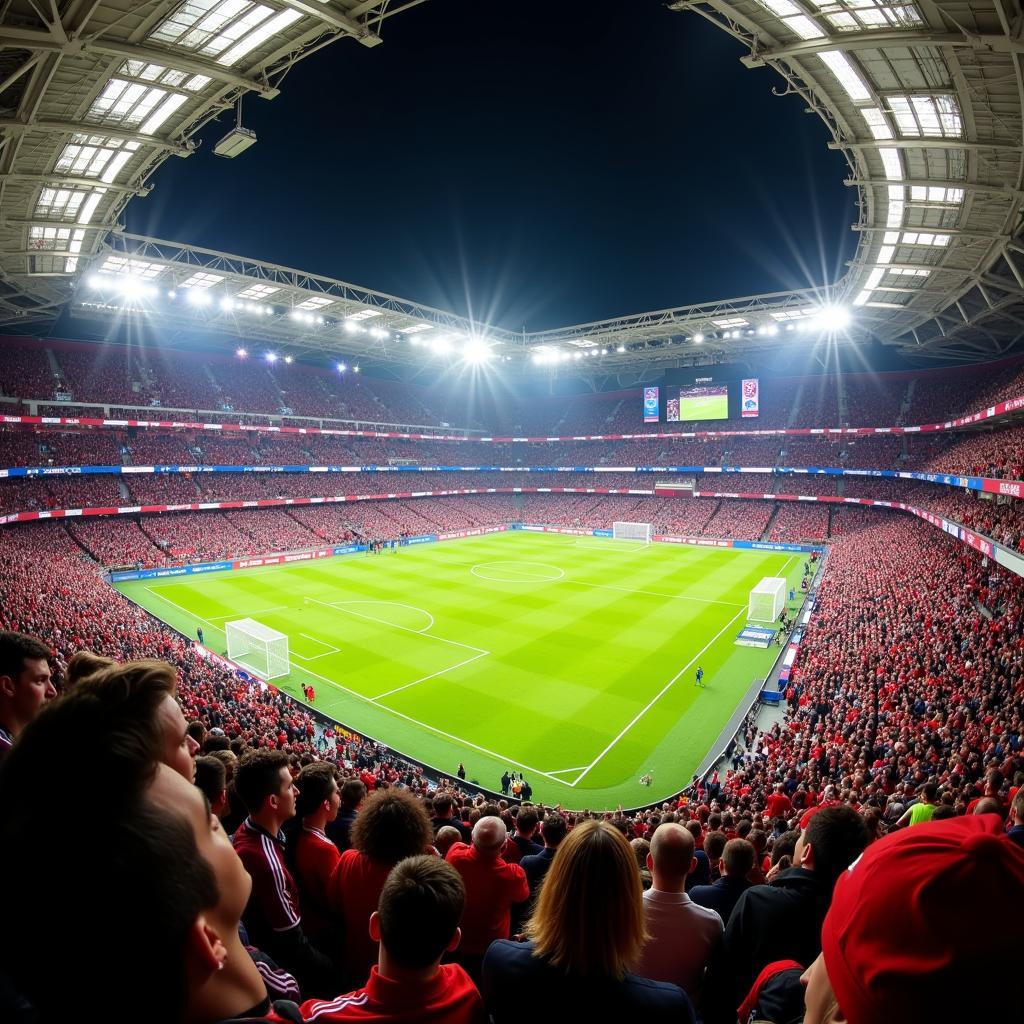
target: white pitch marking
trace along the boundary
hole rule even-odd
[[[315,598],[305,598],[306,601],[334,609],[343,613],[362,618],[392,628],[412,633],[447,644],[484,654],[490,654],[490,652],[475,646],[437,636],[433,634],[424,633],[420,630],[416,630],[342,607],[347,602],[325,602]]]
[[[565,578],[565,570],[551,564],[526,561],[494,561],[474,565],[470,570],[471,574],[487,581],[503,583],[512,583],[555,582]],[[506,569],[494,568],[501,566],[519,566],[534,566],[555,571],[558,575],[554,576],[533,574],[516,569]],[[479,570],[493,569],[499,575],[489,576]],[[511,575],[520,578],[507,578]],[[503,579],[502,573],[507,574]]]
[[[290,606],[282,605],[278,605],[267,608],[255,610],[247,613],[247,617],[252,617],[263,614],[269,614],[277,611],[288,610]],[[228,619],[237,616],[239,612],[233,612],[226,615],[216,616],[212,617],[211,621],[215,622]],[[151,588],[148,588],[152,592]]]
[[[734,608],[746,608],[746,604],[693,597],[685,595],[661,593],[638,589],[628,588],[611,585],[591,583],[570,578],[566,578],[563,582],[567,584],[618,591],[628,593],[659,597],[667,599],[687,601],[705,604],[719,605]]]
[[[394,606],[416,611],[427,617],[429,621],[428,625],[418,630],[412,631],[424,634],[435,625],[435,620],[432,614],[422,608],[399,602],[376,600],[370,599],[368,600],[352,600],[335,602],[332,606],[337,608],[344,605],[383,605]],[[362,613],[364,617],[388,625],[396,625],[389,621]]]
[[[603,758],[620,740],[674,684],[720,637],[744,613],[742,607],[711,640],[674,676],[665,685],[634,717],[591,763],[582,772],[570,785],[575,788],[578,784]]]
[[[378,701],[423,682],[446,673],[452,672],[481,658],[488,655],[489,652],[483,652],[463,661],[447,667],[430,674],[377,695],[371,699]]]

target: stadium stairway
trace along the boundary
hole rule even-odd
[[[768,541],[771,535],[775,522],[778,517],[781,507],[777,502],[775,506],[762,534],[760,539],[763,541]]]

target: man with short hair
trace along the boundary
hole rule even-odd
[[[351,848],[350,831],[358,813],[358,808],[366,797],[367,789],[364,782],[357,778],[349,778],[340,787],[340,804],[338,813],[334,821],[328,822],[325,832],[341,853]]]
[[[195,785],[202,791],[210,806],[211,813],[220,818],[228,803],[227,788],[227,772],[225,764],[219,759],[210,755],[206,755],[195,759]]]
[[[522,806],[515,820],[515,832],[509,837],[504,856],[509,863],[519,863],[523,857],[539,854],[543,848],[533,839],[538,829],[540,821],[539,816],[533,807]]]
[[[675,984],[684,990],[694,1003],[698,1002],[705,972],[712,955],[722,936],[723,924],[717,913],[694,903],[685,891],[686,878],[695,866],[693,837],[683,826],[672,822],[661,824],[653,834],[647,864],[653,879],[653,886],[643,893],[644,927],[649,936],[636,971],[640,977]]]
[[[539,853],[523,857],[520,864],[526,874],[531,894],[535,896],[549,870],[558,847],[567,834],[567,821],[561,814],[551,813],[546,816],[541,826],[541,833],[544,845]]]
[[[466,890],[466,903],[461,922],[462,936],[459,958],[472,977],[478,977],[483,956],[492,941],[509,938],[512,905],[525,901],[529,896],[529,887],[525,872],[520,865],[507,863],[503,858],[507,840],[507,830],[501,819],[495,816],[485,816],[478,821],[472,830],[472,845],[456,842],[449,850],[446,859],[462,877]]]
[[[828,909],[835,880],[863,851],[870,840],[868,830],[859,814],[847,805],[834,805],[816,811],[797,840],[792,867],[781,873],[770,885],[754,885],[739,897],[725,931],[722,955],[715,960],[709,982],[718,1016],[709,1018],[735,1020],[734,1011],[766,964],[789,959],[807,967],[821,952],[821,926]]]
[[[1018,791],[1013,801],[1011,811],[1013,819],[1013,824],[1007,833],[1007,837],[1012,841],[1023,847],[1024,847],[1024,786]]]
[[[908,809],[896,823],[897,828],[914,826],[930,821],[938,805],[939,786],[934,782],[927,782],[921,788],[919,799]]]
[[[50,648],[36,638],[12,631],[0,631],[0,761],[22,731],[39,712],[43,705],[57,696],[57,690],[53,683],[50,662],[52,655]]]
[[[383,888],[377,909],[369,919],[370,936],[379,943],[378,961],[364,987],[329,1001],[308,1001],[299,1008],[303,1021],[330,1024],[334,1022],[403,1022],[415,1020],[419,1024],[484,1024],[486,1017],[479,992],[463,968],[456,964],[441,964],[442,956],[457,949],[461,935],[458,925],[465,903],[465,890],[459,874],[450,865],[431,856],[408,857],[393,868]]]
[[[252,891],[243,916],[251,940],[268,953],[299,980],[304,992],[328,992],[334,973],[329,960],[311,945],[303,930],[297,885],[286,864],[282,826],[294,816],[298,793],[289,771],[287,755],[283,751],[264,748],[248,752],[239,763],[234,780],[237,792],[249,815],[233,836],[234,847],[253,880]]]
[[[337,817],[340,797],[333,767],[325,762],[315,762],[304,767],[296,780],[298,791],[296,809],[301,822],[294,835],[294,863],[303,914],[304,930],[311,940],[326,950],[330,948],[331,923],[328,897],[329,883],[342,854],[325,833],[326,825]]]
[[[462,842],[469,842],[471,837],[471,830],[465,823],[454,814],[454,803],[450,794],[446,792],[438,792],[433,799],[433,812],[432,824],[435,835],[443,828],[448,827],[456,828]]]
[[[693,902],[718,913],[724,925],[728,923],[732,911],[741,896],[752,884],[747,877],[755,863],[755,848],[748,840],[734,839],[726,843],[719,865],[721,872],[720,878],[712,884],[693,887],[688,892]]]

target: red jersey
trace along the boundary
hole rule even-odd
[[[479,992],[461,966],[454,964],[441,964],[433,981],[413,986],[403,985],[381,975],[375,965],[365,987],[331,1000],[308,1000],[299,1008],[304,1024],[327,1024],[336,1021],[385,1022],[416,1022],[420,1024],[483,1024],[487,1020]]]
[[[378,959],[378,945],[369,937],[368,924],[370,915],[377,910],[380,894],[393,865],[379,864],[356,850],[350,849],[341,854],[329,885],[326,901],[331,911],[343,918],[345,931],[345,951],[344,955],[346,975],[365,976]]]
[[[500,857],[492,858],[481,856],[474,846],[456,842],[449,850],[446,859],[462,876],[466,890],[466,903],[461,922],[462,934],[460,951],[472,955],[483,955],[492,941],[509,938],[511,906],[529,899],[529,887],[525,872],[519,864],[509,864]]]
[[[252,878],[252,891],[243,917],[253,943],[262,948],[266,946],[266,933],[287,931],[301,924],[300,902],[295,881],[285,864],[283,839],[272,835],[247,818],[238,828],[233,838],[233,845],[241,861]]]
[[[788,818],[793,809],[791,799],[784,793],[772,793],[768,798],[766,804],[766,810],[768,815],[771,819],[782,818]]]
[[[302,827],[295,837],[295,859],[296,877],[301,895],[305,931],[313,937],[330,929],[328,896],[331,878],[341,857],[337,847],[321,830]]]

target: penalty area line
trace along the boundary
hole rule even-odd
[[[489,655],[491,652],[482,652],[462,661],[387,691],[371,698],[377,701],[412,687],[436,677],[456,670]]]
[[[579,783],[633,727],[678,680],[732,625],[745,612],[742,607],[711,640],[675,675],[666,684],[633,718],[590,764],[579,775],[570,785],[574,789]]]

